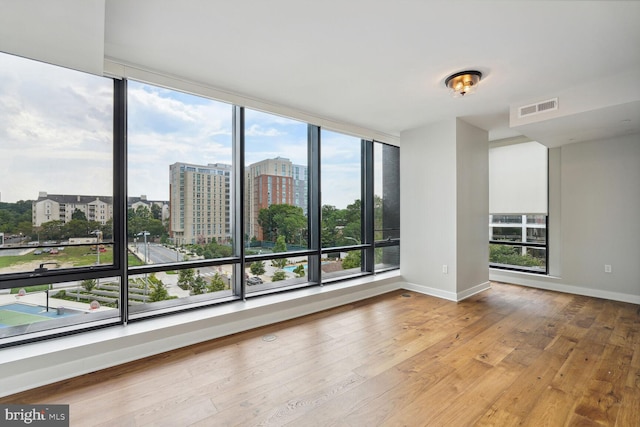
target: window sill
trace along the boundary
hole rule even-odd
[[[0,351],[0,377],[4,379],[0,397],[26,390],[193,344],[306,315],[396,290],[402,288],[402,280],[399,269],[389,272],[358,278],[329,285],[304,288],[290,292],[268,295],[192,311],[130,323],[58,338],[7,348]]]

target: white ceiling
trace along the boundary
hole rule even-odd
[[[235,1],[185,0],[106,0],[104,53],[109,60],[175,76],[237,94],[249,96],[321,117],[363,127],[396,137],[402,131],[456,116],[488,131],[491,141],[523,134],[553,146],[622,134],[640,133],[640,2],[590,1],[463,1],[391,0],[249,0]],[[558,96],[560,108],[549,121],[540,115],[537,123],[509,127],[509,108]],[[448,74],[467,69],[477,69],[485,75],[475,95],[453,99],[443,85]],[[623,87],[609,77],[623,75]]]

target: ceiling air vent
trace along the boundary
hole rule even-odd
[[[519,118],[526,117],[528,116],[558,109],[558,98],[548,100],[520,107],[518,110],[519,114]]]

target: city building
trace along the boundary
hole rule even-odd
[[[183,163],[170,164],[170,225],[169,232],[176,245],[195,244],[202,244],[211,242],[228,243],[231,237],[230,193],[231,165],[221,164],[198,165]]]
[[[104,225],[108,221],[113,217],[113,198],[109,196],[81,195],[71,195],[49,194],[46,192],[40,191],[37,199],[32,202],[32,223],[34,227],[40,227],[43,223],[56,220],[67,224],[72,218],[73,213],[77,210],[83,213],[88,221],[95,221]],[[143,195],[139,197],[128,197],[128,208],[136,209],[141,206],[151,211],[152,204],[158,206],[161,210],[162,220],[166,221],[169,217],[168,201],[155,201],[147,200],[146,196]]]
[[[73,213],[77,210],[83,213],[88,221],[95,221],[104,225],[113,215],[113,201],[112,197],[104,196],[78,195],[56,195],[41,191],[32,206],[32,223],[34,227],[40,227],[42,223],[56,220],[65,223],[69,222],[72,218]]]
[[[301,207],[305,204],[299,196],[301,188],[306,188],[306,181],[301,181],[301,167],[293,164],[288,158],[277,157],[272,159],[266,159],[252,164],[246,168],[245,179],[245,185],[247,189],[245,193],[245,230],[249,239],[255,238],[259,240],[265,240],[258,222],[258,216],[261,209],[267,208],[273,204],[287,204]],[[296,178],[294,182],[294,169],[296,173]]]
[[[308,214],[308,168],[304,165],[293,164],[292,171],[293,169],[293,205],[302,208],[304,215],[307,216]]]

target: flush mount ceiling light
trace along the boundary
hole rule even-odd
[[[473,70],[469,70],[456,73],[450,76],[445,80],[445,84],[452,92],[454,97],[461,97],[473,93],[482,76],[481,72]]]

